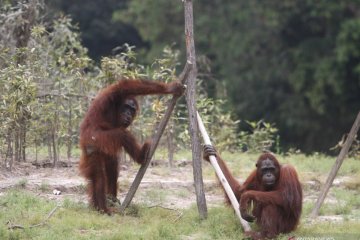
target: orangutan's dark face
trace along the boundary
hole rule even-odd
[[[135,99],[127,99],[121,108],[120,107],[119,118],[120,126],[125,127],[125,128],[131,125],[131,124],[135,118],[137,111],[137,106],[138,106]]]
[[[265,159],[261,161],[256,164],[258,174],[260,174],[261,182],[263,186],[264,186],[268,189],[272,189],[275,185],[278,178],[279,172],[279,170],[275,164],[271,159]]]

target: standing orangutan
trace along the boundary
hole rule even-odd
[[[121,80],[116,83],[102,90],[93,101],[80,126],[80,147],[82,151],[79,166],[80,173],[88,180],[88,192],[91,205],[98,210],[110,214],[111,210],[106,205],[106,194],[115,202],[117,195],[118,161],[117,157],[122,148],[138,163],[142,164],[151,145],[149,141],[140,146],[136,139],[127,128],[131,125],[138,111],[139,107],[135,97],[138,95],[161,94],[168,94],[181,95],[184,91],[183,85],[177,82],[167,84],[158,82],[141,80]]]
[[[302,188],[295,169],[289,165],[280,165],[278,161],[274,155],[270,153],[263,153],[259,158],[256,164],[256,169],[250,175],[242,185],[234,178],[224,162],[217,153],[215,149],[210,145],[204,146],[204,159],[208,161],[210,155],[216,156],[218,163],[231,187],[237,199],[240,203],[240,212],[243,219],[250,222],[256,219],[256,223],[260,226],[260,232],[248,232],[245,234],[254,239],[274,238],[281,233],[287,233],[295,230],[298,224],[302,209]],[[253,210],[249,214],[250,203],[253,202]],[[226,195],[228,204],[229,200]]]

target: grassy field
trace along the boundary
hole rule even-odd
[[[191,205],[182,208],[178,207],[165,207],[153,200],[167,201],[166,196],[175,193],[162,189],[153,189],[145,195],[140,197],[151,200],[143,203],[131,205],[124,216],[116,214],[112,216],[102,215],[88,208],[87,203],[76,201],[66,197],[60,202],[39,196],[40,192],[47,191],[49,187],[45,183],[36,190],[29,191],[26,180],[19,181],[17,185],[4,191],[0,195],[0,239],[122,239],[126,240],[137,239],[242,239],[243,234],[238,220],[231,209],[220,204],[208,206],[208,217],[205,221],[199,219],[195,202]],[[308,156],[301,155],[279,156],[279,160],[283,163],[289,163],[295,166],[298,171],[304,187],[304,209],[299,227],[296,231],[290,234],[281,236],[277,239],[288,239],[294,235],[297,239],[360,239],[360,161],[356,159],[346,159],[330,192],[317,220],[308,219],[308,215],[312,209],[319,190],[334,162],[335,158],[318,155]],[[257,155],[245,154],[237,155],[225,153],[221,155],[226,160],[236,176],[242,180],[253,168]],[[204,180],[215,180],[214,173],[211,166],[207,162],[204,166]],[[170,171],[166,165],[153,167],[158,177],[165,177]],[[179,188],[177,197],[181,199],[189,193]],[[176,155],[178,161],[189,158],[188,153]],[[210,190],[206,191],[215,191],[216,195],[222,194],[220,190]],[[185,173],[190,175],[193,173],[187,169]],[[158,158],[163,157],[158,153]]]

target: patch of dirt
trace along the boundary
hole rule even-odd
[[[18,187],[23,188],[45,198],[60,202],[65,199],[69,199],[78,202],[83,202],[87,203],[86,186],[86,180],[79,175],[77,162],[61,163],[58,167],[52,168],[47,162],[38,164],[24,163],[17,163],[12,172],[10,172],[4,169],[0,169],[0,194],[7,189]],[[196,203],[196,196],[194,190],[191,162],[181,162],[176,168],[170,169],[166,164],[157,162],[149,167],[141,183],[133,200],[134,203],[145,203],[152,206],[160,204],[165,207],[180,208],[186,208]],[[121,165],[118,183],[120,187],[118,196],[122,202],[131,184],[137,173],[139,166],[133,163],[126,165]],[[223,204],[223,195],[216,180],[204,180],[205,187],[212,194],[206,194],[206,197],[208,205]],[[213,188],[219,190],[214,194]]]
[[[20,187],[32,192],[44,198],[59,202],[68,199],[78,202],[87,203],[86,186],[86,181],[79,175],[77,162],[62,162],[55,168],[51,168],[48,163],[33,164],[31,163],[17,163],[12,172],[0,167],[0,197],[8,189],[16,187]],[[170,169],[165,161],[158,161],[150,165],[133,199],[132,203],[143,203],[149,206],[154,206],[159,205],[166,207],[177,209],[187,208],[192,205],[196,205],[196,198],[193,181],[193,170],[191,165],[191,161],[184,160],[175,167]],[[137,173],[139,166],[133,163],[120,166],[119,187],[118,198],[123,201],[131,184]],[[215,173],[210,180],[204,178],[204,183],[207,203],[208,207],[224,205],[224,194],[215,178]],[[318,196],[322,184],[316,179],[311,180],[303,183],[304,189],[304,202],[315,202]],[[343,216],[321,216],[316,220],[323,221],[330,221],[335,222],[344,220]],[[344,203],[329,194],[324,202],[332,204]],[[337,179],[334,185],[342,185],[351,180],[347,177]]]

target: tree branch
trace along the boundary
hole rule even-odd
[[[37,224],[29,226],[28,228],[33,228],[45,225],[47,222],[53,215],[58,208],[59,207],[58,205],[50,212],[45,220]],[[8,229],[24,229],[26,228],[21,225],[13,224],[10,222],[12,221],[8,221],[7,224],[8,225]]]

